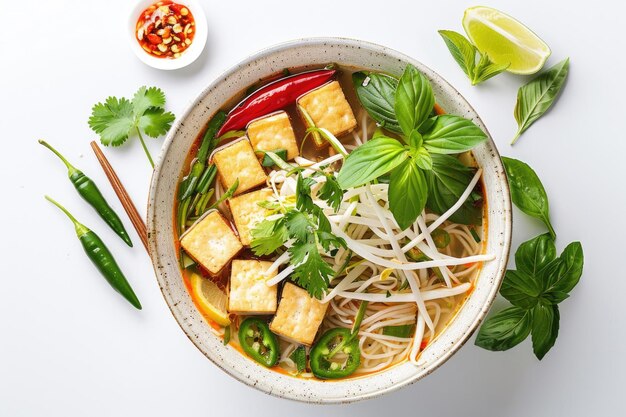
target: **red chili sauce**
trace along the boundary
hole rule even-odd
[[[195,22],[192,14],[188,7],[171,1],[159,1],[145,9],[140,15],[136,25],[136,38],[142,48],[150,55],[161,58],[178,58],[192,44],[195,33]]]

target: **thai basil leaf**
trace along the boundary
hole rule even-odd
[[[576,286],[579,281],[582,274],[584,263],[584,258],[582,246],[580,242],[572,242],[563,251],[559,258],[559,267],[554,271],[548,275],[546,273],[546,288],[545,292],[557,298],[561,298],[563,293],[567,294]]]
[[[404,134],[408,136],[412,130],[417,128],[427,119],[434,107],[435,100],[431,85],[427,78],[413,66],[409,64],[400,79],[395,94],[395,113],[399,124]]]
[[[481,57],[479,61],[475,68],[474,73],[472,80],[472,85],[476,85],[493,77],[501,73],[507,69],[511,64],[497,64],[492,62],[489,57],[486,53],[480,53]]]
[[[412,156],[414,160],[418,167],[424,170],[432,170],[433,165],[432,158],[430,154],[424,147],[421,147],[416,150],[412,151]]]
[[[438,33],[440,34],[453,57],[467,76],[472,80],[474,75],[475,60],[477,49],[467,38],[457,32],[448,30],[439,30]]]
[[[408,158],[409,154],[403,145],[398,140],[386,137],[380,137],[369,141],[358,147],[351,153],[347,157],[337,177],[340,186],[345,189],[362,185],[379,177],[392,170]]]
[[[549,264],[557,258],[556,247],[553,239],[547,234],[543,234],[521,244],[518,248],[515,255],[516,266],[517,270],[531,277],[537,276]]]
[[[506,170],[511,192],[512,201],[521,211],[528,215],[542,220],[548,229],[553,238],[556,238],[556,234],[550,222],[549,205],[547,194],[539,178],[533,169],[524,162],[511,158],[503,157],[502,159]]]
[[[445,30],[440,30],[439,33],[442,37],[453,57],[470,80],[472,85],[478,84],[502,72],[508,68],[509,64],[496,64],[491,61],[487,54],[481,52],[466,38],[457,32]],[[476,56],[477,52],[480,58],[478,64],[476,64]]]
[[[486,139],[485,133],[476,125],[470,120],[458,116],[448,115],[435,116],[435,122],[430,128],[429,132],[423,132],[424,146],[430,153],[449,154],[454,154],[464,152],[469,150]]]
[[[514,305],[524,309],[529,309],[535,306],[538,301],[538,297],[542,290],[542,288],[539,282],[520,271],[512,270],[507,270],[500,291],[501,295]]]
[[[431,171],[425,171],[428,184],[429,196],[428,195],[427,207],[434,212],[438,214],[442,214],[455,204],[459,199],[473,178],[474,173],[473,169],[465,166],[455,157],[449,155],[437,154],[431,154],[433,164]],[[455,223],[478,225],[482,224],[482,196],[474,191],[464,203],[449,219]]]
[[[372,118],[384,128],[393,132],[402,133],[401,129],[395,114],[395,93],[399,80],[387,75],[369,72],[357,72],[352,75],[352,79],[354,87],[360,102]]]
[[[552,106],[565,82],[569,68],[569,58],[567,58],[529,82],[518,90],[517,100],[514,112],[515,118],[518,124],[518,130],[511,144],[514,144],[523,132],[527,129]]]
[[[415,149],[419,149],[423,144],[424,139],[422,135],[417,129],[413,129],[409,135],[408,136],[408,140],[406,140],[410,147],[414,148]]]
[[[530,334],[532,317],[530,311],[513,306],[499,312],[486,320],[481,327],[475,342],[476,345],[485,349],[493,351],[498,351],[507,350],[515,346],[524,340]]]
[[[404,230],[411,226],[424,209],[428,196],[428,185],[424,173],[419,167],[414,159],[408,159],[391,172],[388,194],[390,210],[401,229]]]
[[[560,316],[558,305],[548,305],[540,303],[533,308],[532,338],[533,350],[537,358],[541,360],[545,355],[553,346],[558,336]]]

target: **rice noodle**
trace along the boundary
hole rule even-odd
[[[368,184],[346,190],[337,211],[315,196],[326,177],[315,176],[317,183],[311,190],[314,201],[323,210],[330,222],[332,233],[346,241],[347,249],[342,248],[324,257],[337,273],[320,302],[329,305],[326,314],[318,334],[332,328],[352,328],[361,302],[369,301],[358,334],[362,362],[355,374],[374,372],[408,359],[412,363],[417,364],[423,346],[433,341],[455,313],[462,300],[472,287],[483,262],[495,259],[492,253],[481,253],[483,245],[475,241],[468,226],[449,222],[450,217],[462,206],[476,186],[482,174],[479,168],[457,202],[442,215],[425,211],[410,228],[401,230],[389,209],[388,184]],[[304,168],[302,176],[314,176],[316,172],[344,159],[342,151],[347,152],[368,141],[377,125],[364,110],[358,116],[360,129],[352,131],[350,142],[329,147],[329,156],[318,162],[302,156],[296,157],[292,163]],[[284,170],[271,171],[267,181],[277,202],[284,206],[292,205],[295,191],[295,177]],[[279,273],[265,281],[268,286],[277,285],[291,274],[296,267],[289,265],[290,252],[286,251],[274,258],[266,274]],[[296,365],[289,357],[299,344],[280,338],[281,355],[278,364],[290,373],[297,374]],[[449,246],[438,249],[431,234],[438,229],[445,230],[450,238]],[[412,326],[413,333],[406,338],[388,334],[389,326]],[[415,247],[431,260],[416,263],[407,259],[407,253]],[[350,263],[344,271],[339,271],[350,254]],[[313,374],[305,372],[298,375],[305,378],[312,378]],[[441,277],[434,273],[436,268],[441,272]],[[216,188],[216,196],[224,191]],[[293,244],[286,241],[285,249]],[[337,171],[329,167],[328,173]],[[482,233],[479,227],[475,231]]]

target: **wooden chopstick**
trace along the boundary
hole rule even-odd
[[[150,256],[148,245],[147,228],[143,219],[117,175],[99,146],[94,140],[90,144],[110,183],[139,236],[147,252]]]

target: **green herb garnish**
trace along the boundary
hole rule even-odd
[[[300,374],[306,370],[306,358],[307,360],[306,349],[304,345],[300,345],[290,354],[289,358],[293,361],[296,366],[297,373]]]
[[[287,207],[281,207],[282,216],[272,220],[264,220],[258,223],[252,231],[251,249],[257,255],[267,255],[273,253],[288,241],[293,240],[292,246],[288,250],[291,256],[290,263],[295,268],[290,278],[318,299],[322,297],[335,273],[330,264],[323,259],[320,247],[327,253],[340,247],[346,248],[346,242],[331,233],[331,226],[329,221],[321,208],[314,203],[311,194],[311,187],[318,182],[313,178],[305,178],[298,172],[296,187],[296,199],[295,206]],[[318,196],[326,201],[330,206],[338,208],[337,201],[341,201],[342,193],[336,194],[341,191],[333,175],[323,173],[327,179],[321,190],[327,187],[324,193],[320,192]]]
[[[93,106],[91,116],[88,121],[90,128],[100,136],[101,143],[105,146],[122,146],[133,132],[137,134],[151,166],[154,167],[154,163],[142,136],[142,132],[151,137],[156,138],[165,134],[170,129],[175,117],[171,112],[165,112],[165,93],[157,87],[149,87],[141,86],[131,100],[110,96],[102,103],[98,103]]]
[[[470,80],[472,85],[476,85],[506,70],[510,64],[503,65],[492,62],[488,55],[480,51],[466,38],[462,35],[454,31],[444,30],[439,30],[440,34],[453,57]],[[475,61],[478,54],[478,63]]]
[[[343,189],[360,186],[389,173],[389,200],[390,210],[401,229],[407,229],[427,206],[439,214],[454,205],[473,177],[472,170],[448,155],[461,153],[469,150],[486,139],[485,133],[470,120],[451,115],[432,115],[435,100],[430,83],[414,66],[408,65],[397,84],[392,100],[384,97],[394,85],[386,76],[379,76],[369,73],[355,73],[353,77],[361,103],[372,117],[391,131],[400,130],[401,140],[382,134],[355,149],[346,159],[337,179]],[[479,198],[475,197],[465,202],[464,207],[453,216],[452,221],[469,224],[479,224],[482,216]]]
[[[510,186],[512,200],[519,209],[526,214],[542,220],[547,227],[553,239],[556,239],[556,233],[550,222],[549,205],[547,194],[539,178],[533,169],[524,162],[511,158],[503,157],[502,159],[506,170],[508,179]]]
[[[262,161],[261,165],[264,167],[272,167],[276,165],[273,159],[265,152],[261,152],[263,155]],[[285,149],[278,149],[270,151],[279,157],[283,160],[287,160],[287,150]]]
[[[414,334],[415,330],[415,324],[407,324],[403,325],[396,325],[384,326],[382,329],[382,334],[384,335],[397,337],[404,338],[409,338]]]
[[[568,74],[569,66],[569,57],[541,74],[519,89],[514,114],[516,120],[518,124],[518,130],[511,144],[515,143],[523,132],[527,129],[552,106],[564,84]]]
[[[549,234],[543,234],[520,245],[515,255],[517,270],[507,270],[500,292],[513,306],[499,312],[488,319],[481,327],[475,344],[483,348],[496,351],[510,349],[532,334],[533,350],[537,358],[541,360],[554,344],[558,334],[560,314],[558,304],[567,298],[580,279],[583,269],[584,259],[582,247],[579,242],[570,243],[563,251],[560,257],[556,256],[555,242]]]

